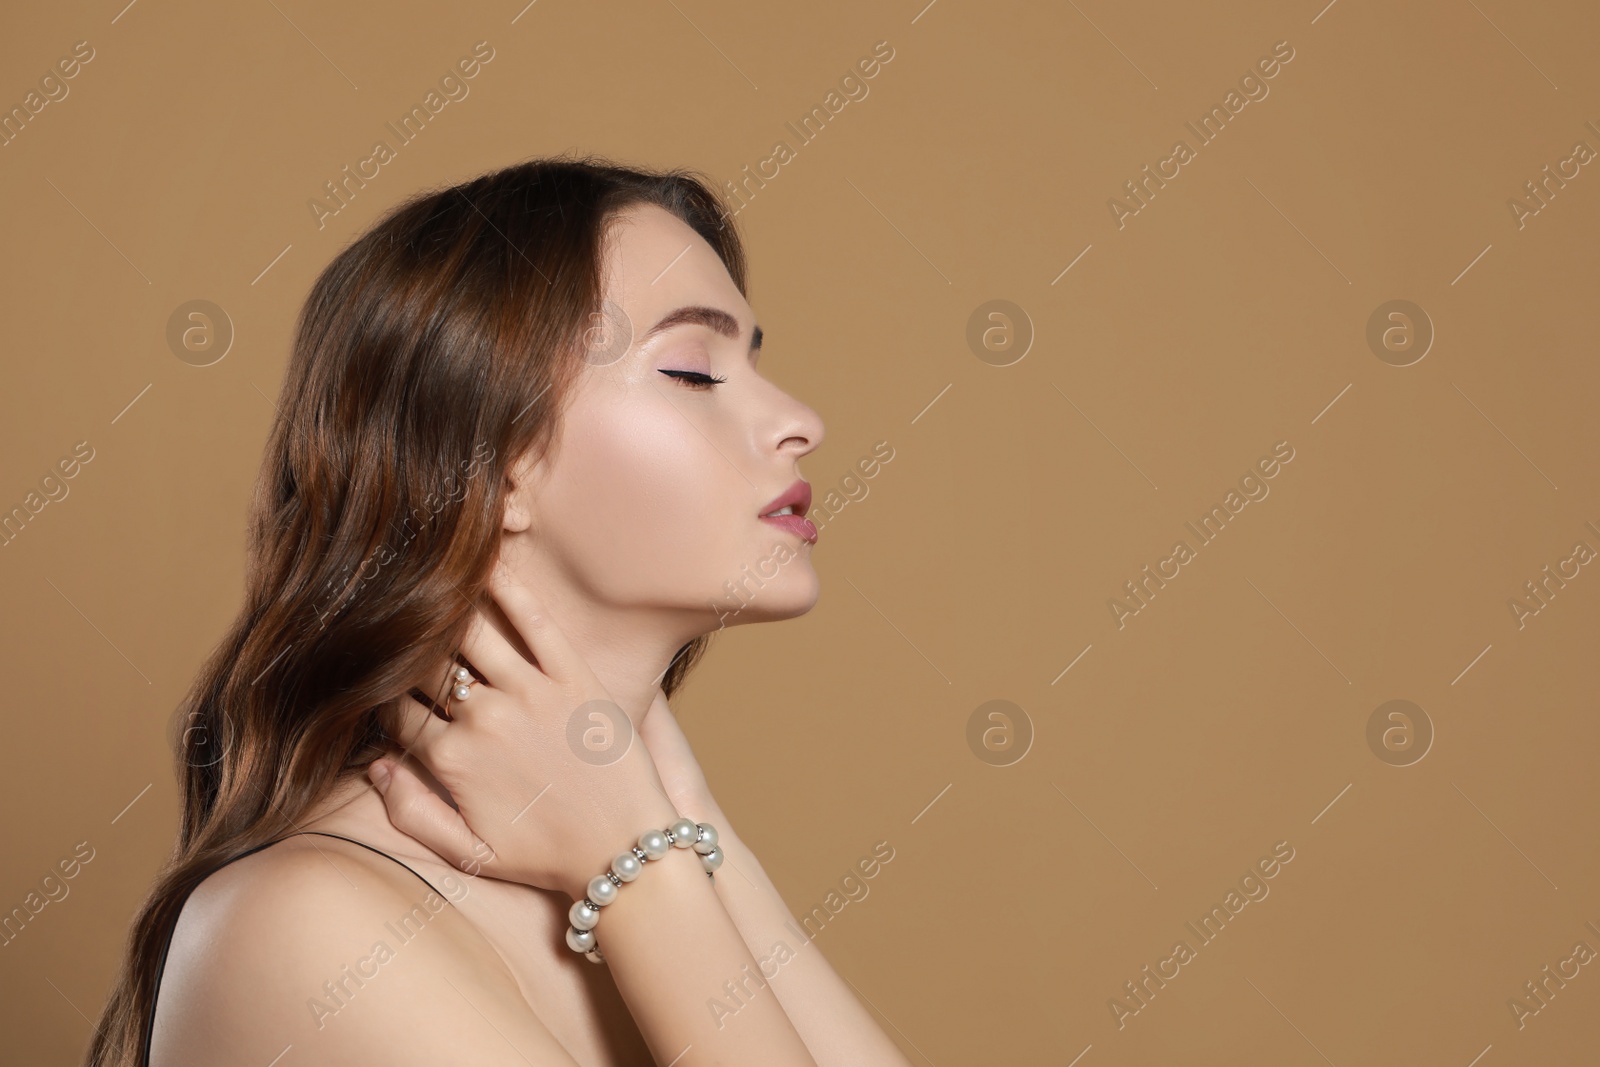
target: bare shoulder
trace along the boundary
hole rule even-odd
[[[400,1065],[469,1062],[567,1067],[574,1063],[530,1008],[493,949],[450,902],[400,865],[348,841],[323,837],[292,837],[227,865],[204,880],[188,898],[175,928],[159,991],[149,1067],[175,1067],[214,1062],[273,1063],[291,1048],[296,1065],[380,1061]]]

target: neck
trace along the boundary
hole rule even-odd
[[[685,643],[708,631],[706,615],[631,606],[623,608],[607,603],[592,592],[575,588],[557,568],[539,565],[545,561],[527,560],[517,579],[540,591],[539,601],[570,648],[597,679],[603,689],[637,726],[658,694],[665,673]],[[516,633],[515,623],[494,607],[505,632]]]

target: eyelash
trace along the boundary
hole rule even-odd
[[[677,378],[693,388],[702,389],[708,389],[717,384],[726,382],[727,378],[708,375],[701,372],[678,370],[668,370],[662,369],[661,373]]]

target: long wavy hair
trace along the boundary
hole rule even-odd
[[[444,188],[419,193],[394,208],[340,253],[317,278],[298,317],[291,356],[250,509],[245,599],[238,617],[202,668],[173,719],[182,811],[177,845],[134,920],[117,977],[85,1060],[89,1067],[143,1067],[166,948],[184,901],[220,865],[280,838],[339,783],[398,746],[390,713],[404,694],[460,647],[499,550],[509,464],[546,453],[571,386],[595,349],[594,331],[607,329],[602,258],[609,224],[630,206],[655,205],[672,212],[708,240],[742,293],[746,288],[744,252],[724,201],[693,171],[648,172],[588,156],[529,160]],[[681,684],[710,639],[701,635],[681,648],[661,681],[669,695]]]

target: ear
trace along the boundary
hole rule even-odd
[[[533,525],[535,492],[534,488],[543,470],[543,459],[536,460],[527,452],[506,468],[506,477],[510,487],[506,497],[502,528],[506,533],[521,533]]]

